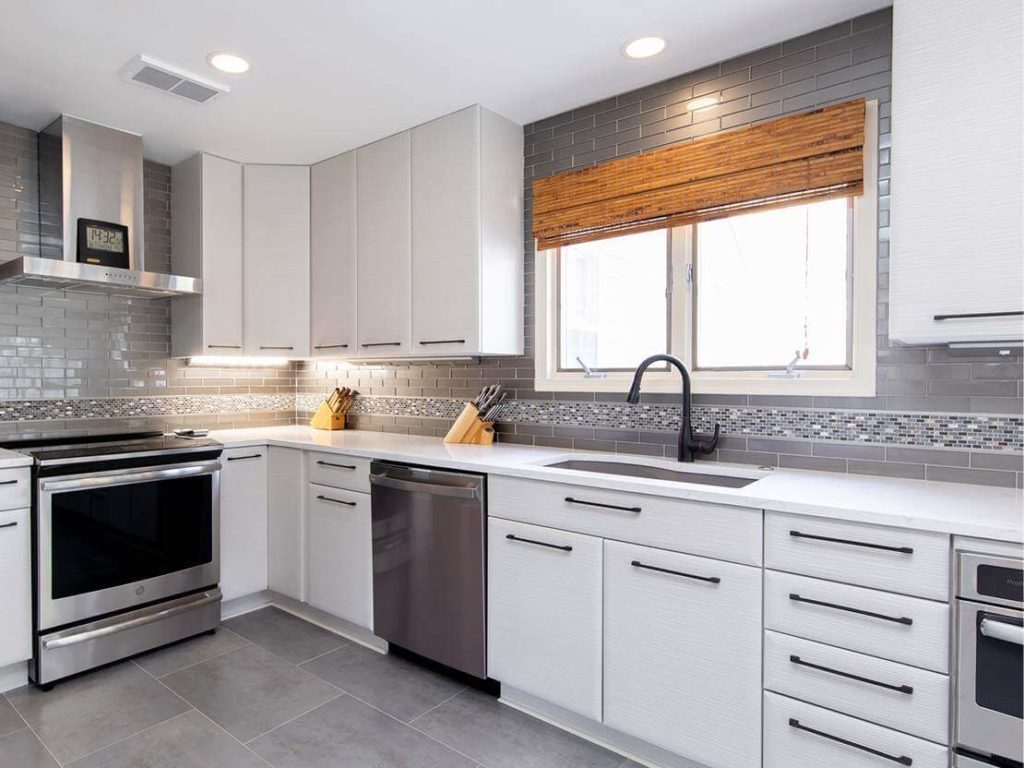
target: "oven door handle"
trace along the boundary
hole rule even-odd
[[[1024,645],[1024,626],[1004,622],[988,617],[982,619],[979,627],[980,633],[986,637],[996,640],[1011,643],[1019,646]]]
[[[158,469],[150,468],[125,469],[59,478],[43,479],[38,483],[41,492],[54,492],[133,484],[168,479],[174,479],[214,474],[221,469],[220,461],[208,461],[199,463],[185,463],[165,466]]]

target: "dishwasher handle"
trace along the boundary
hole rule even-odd
[[[478,487],[467,487],[453,486],[391,477],[385,474],[369,476],[371,484],[376,486],[409,492],[429,493],[433,495],[472,500],[478,498]]]

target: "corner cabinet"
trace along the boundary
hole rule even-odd
[[[892,340],[908,344],[1020,340],[1024,334],[1024,260],[1022,216],[1024,205],[1024,149],[1020,138],[1024,129],[1022,14],[1021,0],[973,0],[953,4],[940,0],[903,0],[895,5],[893,33],[892,186],[889,335]],[[987,106],[983,120],[971,109],[951,108],[950,93],[973,93],[983,80],[987,92],[1001,94]],[[986,65],[993,51],[1000,51],[1002,64],[995,68]]]

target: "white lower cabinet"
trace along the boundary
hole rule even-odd
[[[304,477],[305,463],[305,452],[298,450],[271,446],[268,450],[268,525],[269,539],[268,562],[268,583],[271,590],[300,601],[305,599],[305,564],[303,496],[307,486]]]
[[[602,710],[602,538],[491,518],[488,523],[488,675],[502,683],[599,722]]]
[[[0,624],[0,667],[23,661],[32,656],[31,643],[32,634],[31,613],[32,598],[31,591],[30,513],[27,509],[0,512],[0,581],[4,586],[0,596],[0,615],[4,619]],[[22,485],[27,485],[28,474],[25,470]]]
[[[308,602],[312,606],[358,626],[372,629],[372,543],[370,498],[368,494],[313,484],[309,484],[307,491],[308,573]]]
[[[759,768],[761,764],[761,699],[762,571],[757,568],[610,541],[604,543],[604,724],[711,768]],[[788,767],[817,763],[793,762]]]
[[[267,447],[260,446],[226,449],[222,455],[220,507],[220,586],[225,601],[264,590],[268,588],[268,540]]]

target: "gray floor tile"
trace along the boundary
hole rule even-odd
[[[59,768],[59,764],[51,756],[29,728],[24,727],[0,739],[0,768]]]
[[[189,706],[142,670],[130,663],[123,663],[116,666],[92,672],[57,685],[53,691],[44,692],[30,685],[7,693],[9,700],[44,742],[57,759],[66,763],[102,748],[188,710]]]
[[[416,721],[414,727],[491,768],[619,768],[624,759],[620,756],[502,704],[495,699],[474,690],[467,690]]]
[[[378,653],[358,645],[352,644],[306,663],[302,667],[364,701],[405,722],[413,720],[462,690],[464,686],[456,681],[401,658]]]
[[[197,711],[193,710],[70,764],[74,768],[266,768],[265,762]]]
[[[4,697],[0,694],[0,737],[4,736],[15,731],[25,727],[25,723],[16,711]]]
[[[249,644],[250,641],[222,626],[212,635],[204,635],[186,640],[167,647],[150,652],[136,658],[135,662],[152,675],[160,677]]]
[[[345,695],[253,741],[250,747],[277,768],[419,768],[473,768],[474,762],[450,750],[392,718]]]
[[[241,741],[247,741],[339,695],[339,691],[324,681],[257,645],[249,645],[169,675],[160,680]]]
[[[349,641],[275,607],[268,607],[227,620],[224,625],[238,634],[294,663],[303,662],[349,643]]]

